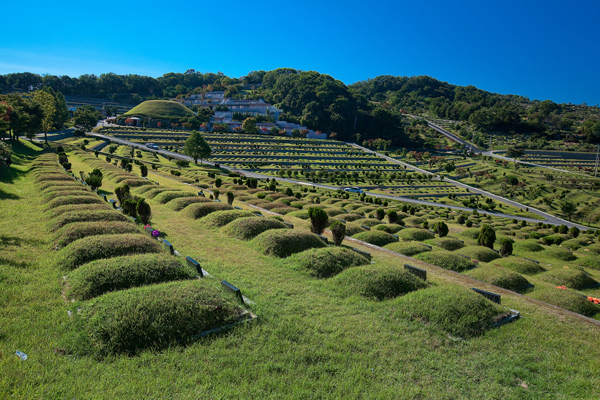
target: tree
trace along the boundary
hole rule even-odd
[[[434,226],[433,229],[436,234],[440,237],[444,237],[448,235],[449,229],[446,223],[442,221],[438,221]]]
[[[580,230],[575,226],[574,226],[569,229],[569,233],[573,238],[577,238],[579,236],[580,232]]]
[[[144,198],[140,198],[137,202],[136,207],[137,214],[138,214],[143,224],[147,225],[150,221],[151,217],[151,209],[150,205],[146,202]]]
[[[232,205],[234,200],[234,196],[233,192],[229,191],[226,193],[227,199],[227,201],[229,205]]]
[[[517,158],[523,156],[525,152],[524,149],[520,149],[512,147],[508,147],[507,151],[506,153],[507,157],[512,158],[516,161]]]
[[[257,133],[258,131],[256,127],[256,119],[252,117],[245,119],[242,124],[242,129],[243,129],[245,133]]]
[[[192,131],[189,136],[185,143],[184,149],[184,153],[189,156],[193,158],[195,163],[197,164],[198,159],[203,160],[201,159],[209,157],[211,153],[211,149],[201,134],[197,131]]]
[[[8,167],[11,165],[11,161],[12,151],[11,146],[7,143],[0,141],[0,167],[4,166]]]
[[[86,132],[91,131],[95,127],[97,123],[100,118],[100,112],[96,111],[94,107],[85,105],[80,107],[74,112],[73,121],[75,127]]]
[[[494,242],[496,241],[496,237],[494,229],[490,226],[486,224],[485,223],[482,227],[477,241],[478,245],[484,246],[493,249]]]
[[[568,200],[564,200],[559,204],[561,211],[566,219],[570,219],[573,215],[577,209],[577,206],[572,202]]]
[[[38,90],[33,93],[33,101],[37,102],[41,107],[43,111],[42,126],[44,133],[45,143],[48,144],[47,135],[47,131],[51,129],[55,124],[54,118],[56,111],[56,101],[53,95],[48,92],[44,90]]]
[[[85,183],[93,190],[95,190],[102,186],[102,182],[103,176],[102,172],[98,169],[94,169],[90,174],[85,177]]]
[[[398,221],[398,214],[396,211],[392,210],[389,210],[387,214],[388,218],[388,222],[391,224],[396,224]]]
[[[383,220],[384,216],[385,216],[385,212],[383,208],[378,208],[375,212],[376,219],[380,221]]]
[[[513,250],[513,243],[511,239],[507,238],[502,238],[500,241],[500,248],[499,252],[502,257],[506,257],[512,254]]]
[[[327,225],[328,219],[326,212],[322,209],[318,207],[310,207],[308,211],[309,216],[311,221],[311,232],[318,234],[322,234],[324,229]]]
[[[330,225],[330,229],[332,233],[334,245],[339,247],[342,243],[345,236],[346,230],[346,226],[345,224],[341,222],[336,220]]]
[[[145,164],[141,164],[143,165],[140,165],[140,172],[142,177],[147,177],[148,173],[148,169],[146,165]]]

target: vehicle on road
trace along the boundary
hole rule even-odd
[[[158,146],[152,143],[146,143],[146,147],[150,148],[151,149],[158,150],[159,148]]]
[[[364,190],[358,187],[349,187],[345,188],[344,187],[343,191],[353,193],[360,193],[360,194],[364,193]]]

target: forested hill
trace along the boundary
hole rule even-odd
[[[468,121],[479,130],[486,132],[515,133],[528,133],[551,137],[559,137],[563,134],[581,134],[589,142],[600,142],[600,108],[583,105],[557,104],[550,100],[538,101],[515,95],[503,95],[482,90],[472,86],[459,86],[440,81],[428,76],[404,77],[384,75],[368,80],[358,82],[348,87],[384,108],[399,112],[419,114],[425,113],[433,117],[461,121]]]

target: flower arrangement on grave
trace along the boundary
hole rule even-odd
[[[587,299],[595,304],[600,305],[600,299],[589,296],[588,295]]]
[[[160,232],[157,230],[153,230],[151,234],[152,234],[153,237],[157,237],[160,236]]]
[[[555,287],[558,289],[562,289],[566,290],[568,288],[564,285],[559,286]]]

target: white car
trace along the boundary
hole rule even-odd
[[[364,193],[364,190],[358,187],[352,187],[348,188],[346,188],[342,189],[346,192],[355,193],[360,193],[360,194]]]

